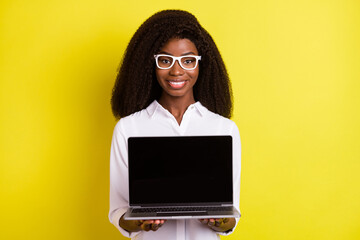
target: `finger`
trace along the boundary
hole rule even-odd
[[[144,231],[148,231],[151,230],[152,226],[152,223],[148,222],[150,221],[145,221],[141,226],[141,227]]]
[[[152,224],[151,230],[153,231],[157,231],[159,229],[159,225],[157,224]]]
[[[219,227],[222,223],[222,219],[215,219],[215,224],[213,224],[217,227]]]
[[[213,226],[215,225],[215,220],[213,219],[209,219],[208,224],[208,225],[212,227]]]
[[[135,223],[138,227],[139,226],[143,224],[144,220],[136,220]]]
[[[160,228],[165,222],[165,220],[164,219],[160,219],[158,224]]]
[[[207,224],[208,223],[208,219],[199,219],[199,221],[203,224]]]

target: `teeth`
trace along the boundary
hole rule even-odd
[[[172,84],[177,85],[181,85],[185,83],[185,81],[176,82],[172,81],[168,81]]]

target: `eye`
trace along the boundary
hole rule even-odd
[[[161,62],[165,64],[169,64],[170,62],[170,60],[166,59],[161,59]]]
[[[182,59],[183,64],[186,65],[194,65],[196,61],[197,60],[193,57],[186,57]]]
[[[165,67],[170,66],[172,63],[172,58],[167,56],[159,56],[157,60],[158,60],[158,64],[160,64],[160,66]]]

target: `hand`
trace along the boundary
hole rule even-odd
[[[210,228],[214,230],[219,232],[223,232],[227,231],[231,229],[235,226],[235,219],[233,218],[221,218],[217,219],[212,218],[208,219],[199,219],[199,220],[202,224],[206,225]]]
[[[149,230],[156,231],[167,221],[163,219],[160,220],[136,220],[136,223],[134,223],[142,229],[142,230],[147,231],[151,231]]]
[[[121,227],[129,232],[137,232],[142,230],[147,231],[151,231],[149,230],[156,231],[167,221],[165,220],[140,220],[125,220],[123,217],[124,215],[120,218],[119,223],[119,224]]]

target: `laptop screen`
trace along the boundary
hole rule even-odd
[[[132,137],[128,139],[129,165],[129,182],[130,206],[163,205],[212,204],[210,203],[232,203],[232,136],[182,136],[180,137]]]

